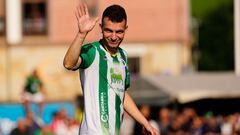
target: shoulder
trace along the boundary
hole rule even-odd
[[[84,69],[89,67],[93,62],[95,60],[96,52],[97,49],[96,48],[95,42],[87,44],[86,44],[82,46],[80,56],[82,60],[81,65],[80,63],[80,68]]]
[[[100,45],[99,41],[94,41],[96,42],[89,43],[82,46],[82,49],[87,50],[95,49],[93,50],[95,50],[100,47]]]
[[[89,43],[84,45],[83,45],[81,49],[86,51],[89,50],[94,49],[95,48],[93,44],[94,43]]]
[[[96,45],[93,43],[89,43],[84,45],[81,47],[81,54],[95,54],[96,49]]]
[[[125,54],[123,55],[127,55],[126,51],[120,47],[119,48],[120,54],[121,52]]]
[[[127,61],[128,58],[127,55],[126,51],[119,47],[119,51],[124,60]]]

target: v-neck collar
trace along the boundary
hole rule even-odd
[[[108,51],[107,50],[104,46],[102,42],[102,40],[99,41],[100,47],[103,51],[104,49],[104,52],[112,57],[117,57],[119,53],[119,47],[117,48],[117,52],[113,55]]]

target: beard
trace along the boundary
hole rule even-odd
[[[122,40],[121,40],[114,46],[112,46],[108,43],[110,42],[112,42],[104,38],[100,40],[102,41],[104,47],[108,50],[112,52],[116,52],[118,48],[122,42]]]

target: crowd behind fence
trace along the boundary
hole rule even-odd
[[[178,110],[165,107],[159,107],[159,111],[156,113],[151,113],[151,107],[147,105],[140,105],[140,110],[144,115],[157,130],[163,135],[240,135],[240,113],[238,112],[226,115],[215,115],[210,111],[206,112],[202,115],[197,114],[195,109],[191,108],[184,108],[180,111]],[[15,122],[8,120],[5,118],[0,118],[0,135],[78,135],[79,127],[81,121],[78,119],[82,116],[70,117],[66,114],[66,109],[62,108],[55,112],[52,116],[52,120],[49,124],[45,124],[40,118],[35,116],[33,112],[28,112],[24,118],[19,119]],[[123,123],[121,127],[121,135],[142,135],[142,126],[134,121],[127,113],[124,113]],[[78,116],[83,114],[78,112]]]

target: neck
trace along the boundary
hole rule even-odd
[[[117,49],[116,48],[112,48],[104,45],[104,48],[112,55],[116,55],[117,51]]]
[[[103,40],[99,41],[103,43],[102,44],[106,51],[110,53],[112,55],[116,55],[117,51],[117,48],[113,48],[108,46],[107,44],[106,46],[107,42],[106,44]]]

